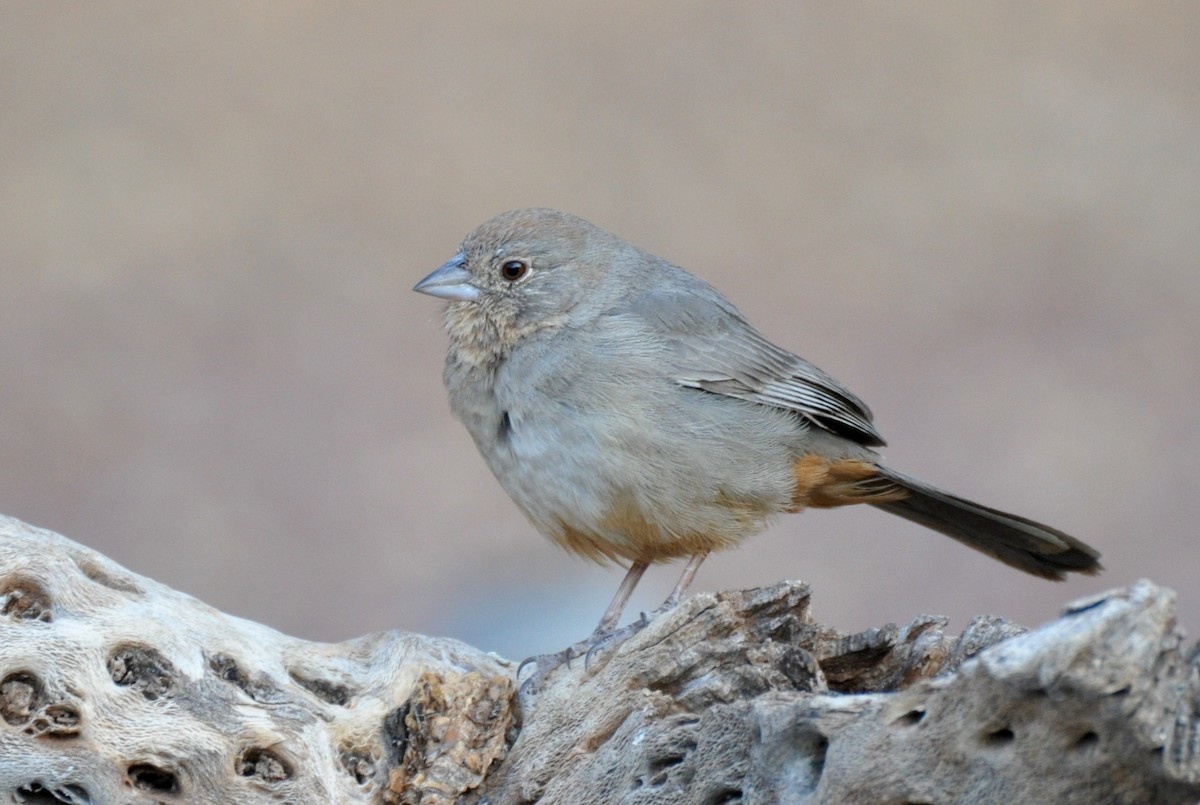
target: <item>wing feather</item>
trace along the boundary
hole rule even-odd
[[[677,290],[652,290],[641,295],[628,309],[665,342],[675,380],[683,386],[793,411],[817,426],[867,446],[883,446],[885,442],[873,424],[870,408],[838,381],[809,362],[773,344],[758,332],[733,305],[707,286]]]

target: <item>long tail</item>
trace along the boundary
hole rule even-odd
[[[879,508],[942,533],[1009,565],[1034,575],[1053,580],[1062,580],[1067,572],[1094,574],[1101,570],[1098,551],[1063,532],[1028,519],[984,506],[953,495],[882,466],[878,466],[879,476],[907,493],[903,498],[874,503]]]

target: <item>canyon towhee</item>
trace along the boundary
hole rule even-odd
[[[444,320],[451,341],[443,374],[452,410],[465,425],[496,478],[537,529],[561,547],[594,560],[628,561],[631,567],[593,638],[612,632],[629,596],[649,563],[690,557],[682,577],[664,607],[677,602],[708,552],[738,545],[778,513],[865,503],[927,526],[1027,573],[1060,581],[1066,572],[1098,573],[1098,552],[1061,531],[954,496],[882,465],[874,448],[884,445],[866,405],[827,373],[767,340],[719,293],[701,279],[576,217],[552,210],[536,209],[500,214],[471,233],[452,259],[418,283],[414,290],[449,300]]]

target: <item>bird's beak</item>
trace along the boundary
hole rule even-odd
[[[412,290],[436,297],[454,301],[478,301],[481,289],[470,283],[471,273],[464,267],[465,257],[461,252],[417,283]]]

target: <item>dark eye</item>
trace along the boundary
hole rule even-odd
[[[527,262],[523,260],[508,260],[502,264],[500,271],[502,278],[510,282],[516,281],[522,277],[528,272],[529,266]]]

